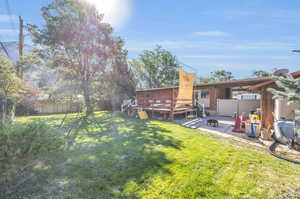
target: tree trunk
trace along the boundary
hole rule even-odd
[[[6,118],[8,122],[10,122],[14,121],[15,117],[15,111],[16,107],[15,103],[11,103],[9,106],[7,116],[7,118]]]
[[[121,109],[121,103],[122,105],[121,99],[121,95],[123,95],[119,92],[113,92],[113,95],[111,100],[112,110],[113,111],[120,111]]]
[[[6,112],[5,108],[5,104],[4,99],[1,106],[1,117],[0,118],[3,122],[5,119],[6,113],[5,110]]]
[[[10,123],[14,120],[15,116],[15,105],[16,107],[15,103],[10,100],[8,100],[5,98],[6,99],[2,102],[0,110],[1,116],[0,115],[0,120],[2,119],[4,121]]]
[[[82,82],[82,86],[84,97],[85,104],[86,108],[86,116],[94,115],[93,114],[94,112],[92,103],[90,97],[90,88],[89,81],[87,80],[83,80]]]

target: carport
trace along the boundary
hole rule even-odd
[[[251,78],[239,80],[231,80],[219,82],[215,82],[200,84],[194,87],[194,96],[195,100],[202,104],[204,104],[208,111],[213,115],[232,116],[236,113],[240,114],[244,112],[246,114],[253,110],[255,110],[260,107],[260,100],[255,98],[251,99],[241,99],[239,100],[234,98],[237,93],[246,93],[251,86],[270,81],[270,78],[266,77],[260,78]]]
[[[261,122],[262,120],[261,126],[262,130],[264,128],[269,129],[273,127],[274,119],[274,115],[281,114],[279,109],[283,109],[287,112],[289,110],[293,110],[298,106],[292,105],[290,105],[279,100],[275,100],[273,99],[273,95],[267,90],[270,88],[276,88],[278,89],[274,80],[268,80],[270,81],[263,82],[250,87],[249,86],[249,91],[254,92],[259,92],[261,95],[261,99],[260,103],[261,109]],[[300,71],[295,72],[290,74],[295,78],[299,78],[300,76]],[[276,119],[283,119],[278,115]],[[285,113],[285,114],[289,114],[289,113]],[[296,107],[291,107],[294,106]]]

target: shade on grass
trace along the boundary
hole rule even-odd
[[[78,125],[79,130],[76,135],[75,143],[66,149],[55,168],[48,168],[49,176],[44,176],[45,183],[40,183],[41,190],[47,190],[34,193],[36,197],[49,196],[56,198],[146,198],[150,199],[163,198],[283,198],[300,195],[300,167],[296,165],[273,158],[264,150],[241,144],[231,140],[215,136],[208,133],[190,129],[166,122],[152,121],[143,121],[127,118],[119,114],[113,114],[106,112],[100,112],[89,122],[85,123],[85,127]],[[65,115],[51,115],[53,116],[17,118],[20,123],[38,119],[46,120],[53,125],[59,125]],[[69,124],[76,120],[76,115],[69,115],[66,123]]]

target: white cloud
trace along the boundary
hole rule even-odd
[[[9,16],[11,15],[1,14],[0,15],[0,22],[3,22],[1,23],[5,22],[6,23],[12,21],[10,20],[16,21],[17,20],[17,16],[13,15]]]
[[[148,48],[136,47],[128,47],[127,50],[133,52],[139,52],[147,49]]]
[[[290,50],[298,46],[294,42],[293,44],[286,42],[252,42],[250,43],[238,44],[233,46],[233,49],[238,50],[278,50],[282,49],[286,50]]]
[[[16,29],[0,29],[0,35],[14,35],[18,33],[18,30]]]
[[[230,34],[222,31],[208,31],[206,32],[195,32],[194,34],[198,36],[214,37],[219,37],[230,36]]]
[[[153,48],[157,44],[161,46],[170,50],[186,50],[190,49],[190,50],[213,51],[223,51],[221,52],[230,51],[276,51],[280,50],[285,51],[289,51],[300,46],[300,43],[280,42],[238,42],[210,41],[202,41],[180,40],[163,40],[141,41],[134,41],[130,40],[132,41],[127,41],[126,47],[130,50],[136,51],[149,49]]]
[[[247,9],[238,9],[240,10],[230,9],[215,10],[205,11],[201,12],[201,14],[207,17],[221,17],[227,20],[234,21],[239,21],[243,20],[252,21],[252,22],[248,22],[248,26],[254,23],[251,23],[255,20],[255,24],[261,24],[265,27],[274,23],[289,24],[299,24],[299,20],[295,20],[300,17],[300,10],[298,9],[288,9],[266,8],[257,8],[253,9],[249,8]],[[268,21],[268,23],[265,22]]]
[[[230,55],[212,54],[202,54],[198,55],[187,55],[181,56],[182,58],[197,59],[261,59],[268,60],[266,59],[281,60],[287,60],[291,57],[289,56],[282,56],[264,55]]]

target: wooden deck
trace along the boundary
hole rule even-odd
[[[136,107],[132,107],[136,110],[141,110],[145,111],[152,117],[154,117],[156,113],[163,115],[164,120],[173,120],[175,115],[184,114],[187,119],[188,114],[192,114],[196,116],[197,118],[197,110],[192,108],[173,108],[175,109],[170,108],[152,107],[144,107],[134,106]]]
[[[186,114],[186,116],[190,113],[195,113],[195,111],[192,107],[192,103],[190,106],[185,106],[187,105],[177,103],[177,101],[176,97],[178,94],[178,89],[176,88],[167,88],[165,89],[152,89],[144,91],[137,91],[136,96],[137,103],[135,107],[132,107],[136,110],[142,110],[146,111],[152,118],[156,113],[163,115],[164,119],[169,120],[173,120],[175,115],[182,114]]]

